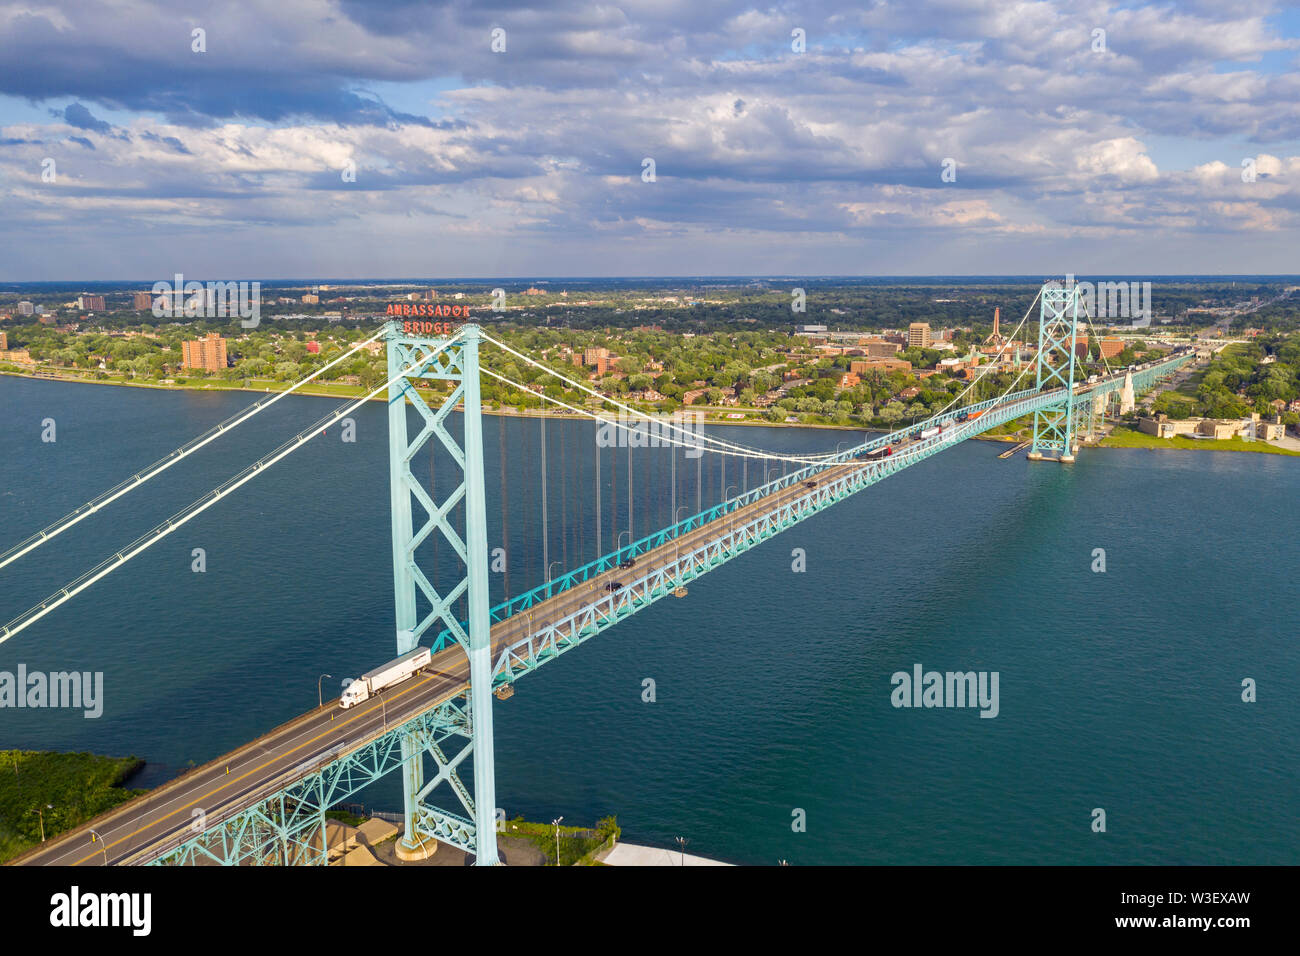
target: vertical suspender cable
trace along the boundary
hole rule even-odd
[[[501,542],[504,556],[503,577],[503,599],[508,602],[510,598],[509,573],[512,548],[510,543],[508,509],[508,490],[507,445],[505,438],[505,431],[508,420],[503,414],[497,417],[499,437],[499,448],[501,479],[500,497],[501,501],[502,533]]]
[[[540,428],[541,503],[543,562],[543,581],[549,580],[549,537],[547,491],[547,463],[546,416],[545,408],[541,407]]]
[[[529,503],[527,471],[526,462],[532,459],[525,455],[525,462],[521,467],[523,490],[522,494],[523,504],[521,515],[524,547],[521,552],[520,569],[524,575],[525,589],[529,580],[532,553],[531,549],[535,542],[535,534],[536,522]],[[520,430],[523,443],[529,441],[530,430],[521,418]],[[526,561],[522,556],[523,552],[528,555]],[[522,417],[523,408],[519,409]]]
[[[697,461],[697,502],[696,509],[698,513],[703,511],[702,504],[703,465],[703,455]]]
[[[582,423],[578,423],[579,433],[575,433],[575,446],[574,483],[575,513],[577,524],[576,529],[574,563],[575,568],[586,563],[584,558],[586,540],[584,497],[581,486],[584,479],[583,465],[584,457],[582,453],[583,441],[580,432]]]
[[[670,505],[672,509],[672,513],[670,524],[675,525],[677,522],[677,508],[676,504],[677,492],[676,461],[677,454],[676,449],[676,445],[670,443],[668,447],[671,465],[671,475],[670,479],[671,491],[671,496]]]
[[[567,453],[565,436],[561,428],[560,437],[561,497],[561,547],[562,555],[561,562],[563,571],[567,571],[569,567],[567,552],[569,530],[568,526],[567,507],[569,480],[567,465]]]
[[[604,553],[602,545],[601,478],[601,449],[599,441],[599,427],[597,427],[597,440],[595,444],[595,488],[596,492],[595,505],[595,517],[596,551],[597,557]]]
[[[618,464],[618,448],[616,442],[611,454],[612,467],[611,494],[611,530],[615,533],[616,539],[615,549],[619,540],[618,501],[617,476]]]

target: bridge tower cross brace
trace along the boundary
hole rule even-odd
[[[472,749],[474,790],[472,800],[455,770],[465,752],[447,762],[435,752],[440,772],[428,786],[424,781],[425,742],[412,733],[402,736],[405,835],[399,849],[415,854],[427,841],[457,834],[452,845],[470,843],[477,865],[497,865],[490,626],[486,495],[483,456],[479,362],[480,330],[474,324],[461,327],[441,354],[432,352],[448,338],[411,335],[400,322],[391,322],[385,336],[388,370],[388,427],[397,649],[399,655],[415,648],[429,627],[449,630],[469,657],[468,750]],[[411,461],[431,438],[461,471],[461,482],[440,504],[411,472]],[[436,533],[458,557],[463,575],[439,592],[417,564],[416,549]],[[425,799],[431,788],[446,781],[472,820],[427,805]],[[453,388],[434,409],[414,385],[419,378],[452,382]],[[446,428],[449,417],[463,401],[463,444]],[[407,402],[416,409],[423,427],[409,439]],[[455,605],[462,595],[467,596],[469,631],[462,627]],[[422,506],[427,519],[418,529],[413,525],[412,497]],[[463,507],[463,539],[451,519]],[[424,618],[418,617],[417,596],[429,605]]]
[[[1041,290],[1038,350],[1036,358],[1036,381],[1039,389],[1064,388],[1065,396],[1061,404],[1034,412],[1033,444],[1027,458],[1034,461],[1047,459],[1045,452],[1055,452],[1055,459],[1066,464],[1074,461],[1077,422],[1073,389],[1080,303],[1080,292],[1077,283],[1069,281],[1065,283],[1049,282]]]

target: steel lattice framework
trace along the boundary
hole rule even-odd
[[[385,337],[389,370],[388,423],[394,579],[398,655],[413,649],[434,622],[443,622],[470,659],[470,689],[466,703],[470,719],[470,743],[450,762],[440,753],[433,754],[440,771],[426,785],[420,741],[413,735],[403,741],[404,845],[409,852],[420,849],[425,836],[473,848],[477,865],[497,864],[492,716],[487,529],[478,354],[481,335],[476,325],[463,325],[448,348],[445,339],[409,335],[394,321]],[[461,482],[439,503],[412,474],[411,461],[432,438],[461,471]],[[439,592],[420,568],[415,552],[434,533],[449,545],[461,563],[462,574],[445,594]],[[445,781],[473,823],[426,804],[431,791]],[[454,386],[435,409],[431,407],[414,383],[421,378],[453,382]],[[472,798],[455,769],[472,748],[475,791]],[[448,418],[458,405],[463,405],[463,444],[448,429]],[[415,436],[408,439],[407,401],[424,423]],[[469,621],[462,623],[451,611],[460,596],[467,596]],[[413,526],[412,497],[427,516],[417,531]],[[460,509],[465,535],[459,535],[451,518]],[[423,619],[418,616],[417,597],[422,597],[429,607]]]
[[[390,477],[398,653],[408,650],[440,624],[431,644],[434,652],[456,643],[470,656],[469,692],[437,705],[404,724],[290,770],[229,809],[217,811],[127,863],[325,864],[325,811],[393,770],[403,771],[406,825],[414,845],[430,838],[475,853],[477,863],[497,863],[490,694],[722,564],[867,487],[997,425],[1033,414],[1037,441],[1039,416],[1063,412],[1067,422],[1047,417],[1042,447],[1052,449],[1051,429],[1064,429],[1060,449],[1070,452],[1070,420],[1076,403],[1121,391],[1128,373],[1137,392],[1148,390],[1193,357],[1187,353],[1139,370],[1117,374],[1079,391],[1054,367],[1044,387],[1024,390],[937,415],[918,425],[880,436],[815,465],[807,466],[671,525],[489,609],[487,598],[487,547],[478,369],[478,327],[463,326],[450,347],[433,354],[446,340],[408,336],[394,322],[387,336],[390,379],[409,366],[413,370],[389,389]],[[621,590],[600,597],[564,618],[547,621],[491,659],[490,625],[527,611],[634,556],[660,546],[839,464],[857,466],[756,516],[728,526],[705,544],[681,551],[670,564],[641,574]],[[461,483],[440,503],[410,473],[411,459],[435,436],[463,473]],[[437,591],[416,563],[415,550],[434,533],[441,534],[460,558],[465,574],[444,594]],[[1078,289],[1044,288],[1044,310],[1056,347],[1065,342],[1072,370]],[[936,438],[901,448],[895,455],[868,461],[862,457],[929,425],[951,425]],[[455,382],[452,392],[434,409],[413,384],[419,378]],[[469,817],[434,808],[427,801],[432,791],[446,783]],[[462,401],[465,407],[463,444],[446,428],[448,416]],[[407,400],[424,423],[414,439],[407,439]],[[475,794],[462,783],[458,769],[473,755]],[[457,618],[452,608],[461,595],[468,596],[468,621]],[[463,504],[466,534],[461,538],[450,516]],[[427,519],[415,530],[410,499],[422,506]],[[423,760],[427,754],[438,770],[426,783]],[[419,617],[416,598],[423,597],[427,612]],[[446,746],[454,740],[460,747],[449,758]],[[974,420],[960,420],[976,410],[984,413]]]
[[[391,772],[401,769],[407,761],[402,750],[408,740],[440,765],[440,778],[453,776],[458,759],[447,762],[443,748],[450,738],[471,739],[470,721],[462,705],[448,701],[349,750],[328,754],[303,764],[268,782],[258,793],[238,798],[235,806],[216,809],[192,820],[142,858],[131,858],[124,862],[169,865],[323,865],[327,861],[324,812]],[[474,824],[467,819],[422,807],[420,829],[438,840],[474,852]]]
[[[1075,403],[1074,398],[1074,383],[1080,292],[1077,284],[1070,282],[1064,285],[1046,283],[1041,290],[1038,348],[1036,359],[1036,380],[1038,390],[1060,388],[1065,391],[1061,402],[1035,410],[1032,448],[1028,457],[1032,460],[1042,459],[1044,451],[1054,451],[1061,462],[1074,462]]]

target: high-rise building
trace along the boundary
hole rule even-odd
[[[583,364],[588,365],[596,365],[600,360],[608,358],[609,354],[608,349],[603,347],[589,347],[584,350],[583,357]]]
[[[907,343],[909,348],[928,348],[932,342],[930,326],[926,323],[922,322],[917,322],[909,324]]]
[[[77,308],[89,311],[103,311],[106,307],[103,295],[95,295],[83,294],[77,297]]]
[[[151,292],[133,292],[133,308],[136,310],[151,310],[153,306],[153,297]]]
[[[0,331],[0,352],[8,349],[7,337],[7,333],[3,331]]]
[[[319,295],[311,293],[303,294],[300,301],[305,304],[319,304]]]
[[[424,301],[434,301],[438,296],[436,289],[428,289],[423,294]]]
[[[20,301],[17,305],[17,310],[20,315],[33,315],[35,310],[34,304],[29,301]]]
[[[199,368],[212,372],[224,370],[227,364],[226,347],[226,340],[217,333],[211,333],[201,339],[183,342],[183,368]]]

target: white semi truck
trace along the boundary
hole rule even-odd
[[[407,680],[431,662],[431,650],[427,647],[419,647],[353,680],[346,682],[340,698],[340,708],[346,709],[363,702],[376,694],[381,690]]]

